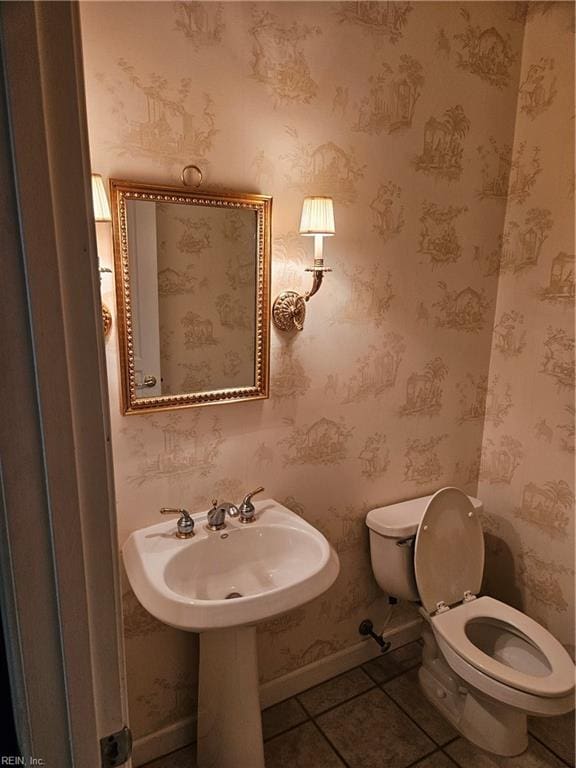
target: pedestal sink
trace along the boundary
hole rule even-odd
[[[225,529],[215,532],[206,529],[206,514],[194,515],[196,535],[188,539],[177,538],[175,522],[164,522],[133,532],[123,547],[124,562],[132,589],[144,608],[161,621],[177,628],[200,633],[200,658],[198,716],[198,768],[264,768],[256,643],[256,623],[299,606],[319,596],[333,584],[339,572],[338,556],[320,532],[297,515],[273,500],[255,502],[256,521],[242,525],[237,519],[227,518]]]

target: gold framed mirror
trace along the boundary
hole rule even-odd
[[[271,197],[251,194],[206,194],[184,188],[110,179],[111,194],[123,414],[135,414],[158,410],[268,398],[269,392],[269,364]]]

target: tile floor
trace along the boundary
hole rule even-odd
[[[420,662],[421,645],[413,642],[265,710],[263,716],[266,768],[455,768],[557,768],[574,767],[574,715],[543,719],[533,719],[530,724],[530,746],[523,755],[513,758],[501,758],[484,752],[460,737],[426,700],[419,688],[416,669]],[[145,768],[195,768],[193,745],[148,764]]]

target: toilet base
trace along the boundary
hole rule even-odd
[[[528,746],[527,715],[521,711],[490,698],[472,688],[454,672],[441,655],[431,631],[426,628],[424,632],[424,643],[423,664],[419,671],[419,681],[425,696],[440,712],[464,737],[484,750],[501,756],[512,757],[524,752]]]

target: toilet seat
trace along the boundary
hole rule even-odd
[[[570,657],[563,647],[545,628],[523,613],[490,597],[481,597],[431,617],[430,622],[434,632],[459,656],[475,668],[492,678],[510,687],[536,696],[555,698],[563,697],[571,694],[574,689],[574,666]],[[513,668],[485,653],[470,640],[466,633],[466,626],[472,621],[481,619],[495,620],[501,623],[505,631],[518,635],[541,653],[550,669],[549,675],[531,675]]]

